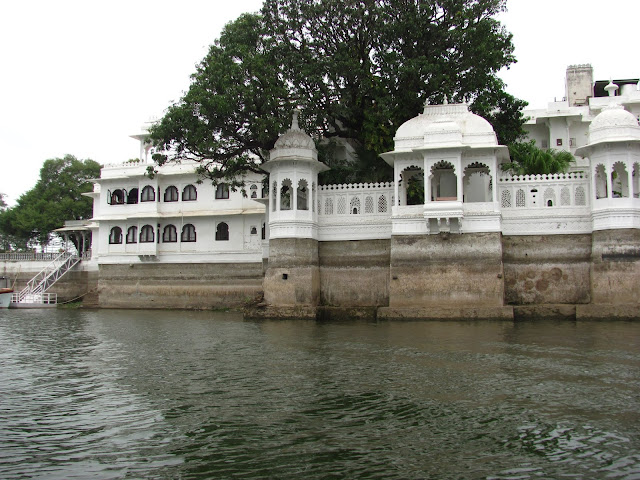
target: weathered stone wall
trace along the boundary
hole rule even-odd
[[[327,306],[351,307],[374,306],[387,306],[389,302],[390,250],[390,240],[361,240],[357,241],[341,241],[319,242],[320,283],[321,304]]]
[[[262,263],[230,264],[171,264],[135,263],[137,264],[101,265],[98,291],[100,307],[111,308],[165,308],[188,309],[208,309],[230,307],[238,307],[256,301],[262,294]]]
[[[320,280],[318,256],[318,240],[309,239],[283,238],[281,239],[271,239],[269,243],[269,259],[267,269],[264,276],[264,299],[267,304],[284,306],[297,305],[318,305],[320,297]]]
[[[640,230],[634,229],[619,229],[617,230],[595,231],[593,235],[592,249],[591,288],[592,304],[639,304],[640,300]]]
[[[462,235],[456,234],[446,234],[419,236],[394,236],[391,240],[391,274],[389,307],[419,307],[502,306],[504,297],[501,238],[499,233],[471,233]]]
[[[590,302],[591,235],[551,235],[503,236],[503,259],[505,279],[505,303],[512,305],[545,304],[582,304]]]

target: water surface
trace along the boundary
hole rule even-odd
[[[640,322],[450,322],[318,323],[310,321],[245,321],[236,314],[170,311],[9,310],[0,312],[0,478],[93,479],[145,478],[172,479],[244,478],[321,479],[332,478],[437,479],[640,479]]]

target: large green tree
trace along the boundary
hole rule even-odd
[[[0,233],[11,240],[12,248],[25,248],[34,244],[46,245],[49,241],[51,232],[63,226],[65,220],[79,220],[92,218],[92,200],[81,193],[92,191],[91,179],[98,178],[100,174],[100,165],[92,160],[79,160],[70,154],[61,158],[50,159],[45,161],[40,171],[40,178],[34,187],[19,197],[15,206],[8,208],[0,213]]]
[[[150,131],[154,144],[165,153],[153,157],[159,164],[190,158],[201,162],[200,173],[214,180],[231,180],[245,170],[258,171],[277,138],[288,126],[293,108],[297,106],[302,110],[301,120],[306,130],[316,138],[341,137],[357,145],[361,165],[354,168],[366,176],[373,171],[378,177],[383,170],[377,154],[393,149],[393,135],[401,124],[421,111],[425,102],[442,102],[446,96],[450,101],[470,101],[472,110],[485,116],[492,122],[501,142],[510,142],[522,134],[522,107],[526,104],[504,92],[504,84],[497,76],[498,70],[514,62],[512,37],[494,17],[505,8],[505,0],[265,0],[260,14],[246,14],[229,24],[198,67],[188,91]]]

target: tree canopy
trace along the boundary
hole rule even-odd
[[[502,164],[502,170],[509,171],[516,175],[552,174],[557,173],[566,172],[575,159],[571,153],[566,151],[550,149],[542,149],[536,146],[534,140],[527,142],[517,142],[509,145],[509,150],[511,162]]]
[[[89,180],[100,177],[100,165],[92,160],[79,160],[70,154],[61,158],[50,159],[45,161],[40,171],[40,178],[34,187],[19,197],[15,205],[0,212],[0,232],[5,239],[9,239],[12,248],[21,249],[35,243],[45,246],[48,242],[52,231],[63,226],[65,220],[79,220],[92,218],[92,200],[81,193],[92,191],[93,185]]]
[[[501,143],[510,143],[522,134],[522,108],[526,103],[506,93],[496,72],[514,62],[512,37],[494,16],[505,9],[505,0],[265,0],[260,14],[246,14],[227,25],[193,75],[190,88],[179,101],[169,107],[162,120],[151,128],[151,138],[160,152],[153,156],[157,164],[191,158],[200,162],[199,173],[215,182],[223,179],[233,184],[238,175],[246,171],[257,171],[280,134],[288,127],[293,109],[299,107],[304,128],[317,139],[344,138],[356,144],[361,162],[376,168],[358,168],[365,177],[370,172],[381,173],[378,154],[393,149],[393,136],[399,125],[421,112],[424,102],[470,101],[472,110],[491,121]]]

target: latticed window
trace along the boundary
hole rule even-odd
[[[175,226],[170,224],[164,227],[163,232],[162,241],[165,243],[173,243],[177,242],[177,231]]]
[[[250,197],[253,198],[257,198],[257,185],[253,184],[250,188]]]
[[[273,188],[272,200],[272,211],[276,211],[277,205],[277,197],[278,199],[277,192],[277,182],[274,181],[273,184]]]
[[[333,213],[333,199],[331,198],[327,198],[325,199],[325,203],[324,214],[327,215],[332,215]]]
[[[545,190],[544,197],[544,205],[550,207],[554,206],[555,202],[556,204],[555,197],[555,193],[553,189],[549,187]]]
[[[345,214],[346,212],[346,200],[344,196],[338,197],[337,214]]]
[[[570,191],[568,187],[563,187],[561,190],[560,202],[561,206],[569,206],[571,203],[571,195]]]
[[[503,190],[501,193],[501,207],[504,208],[511,208],[512,206],[511,191],[509,190]]]
[[[196,231],[194,225],[190,224],[185,224],[183,227],[181,235],[181,242],[196,242]]]
[[[358,197],[353,197],[350,202],[350,214],[360,214],[361,205],[360,200]]]
[[[381,195],[378,199],[378,212],[381,213],[386,213],[388,208],[386,196],[385,195]]]
[[[575,205],[580,206],[585,206],[586,204],[586,197],[584,188],[581,186],[577,186],[575,190]]]
[[[365,213],[374,213],[373,204],[373,199],[371,196],[367,196],[365,199]]]
[[[520,208],[525,207],[525,197],[526,199],[525,191],[522,189],[518,189],[516,192],[516,207]]]

